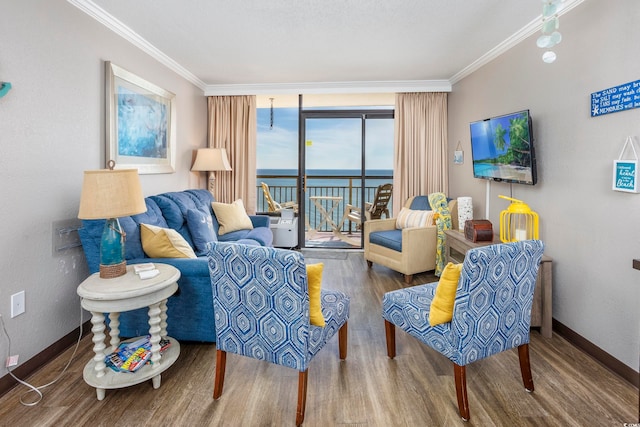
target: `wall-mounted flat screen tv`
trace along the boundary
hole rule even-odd
[[[486,119],[470,123],[471,144],[474,178],[533,185],[537,182],[536,162],[533,141],[532,124],[529,109],[505,115]]]

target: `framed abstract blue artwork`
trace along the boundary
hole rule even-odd
[[[175,95],[106,60],[105,64],[106,88],[106,162],[115,161],[117,169],[130,168],[137,168],[140,174],[169,173],[175,172]]]

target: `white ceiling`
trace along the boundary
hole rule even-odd
[[[542,0],[230,0],[67,0],[72,4],[156,58],[201,88],[206,94],[281,93],[338,90],[351,91],[450,90],[451,85],[496,56],[540,30]],[[565,0],[563,14],[584,0]],[[541,55],[534,38],[529,40],[532,55]]]

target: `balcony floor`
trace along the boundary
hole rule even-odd
[[[356,232],[349,233],[345,232],[341,233],[339,236],[332,232],[308,232],[304,234],[306,235],[305,247],[310,248],[353,249],[360,249],[361,232]]]

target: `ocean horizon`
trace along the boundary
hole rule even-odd
[[[338,196],[344,198],[334,212],[334,221],[339,220],[344,208],[345,203],[360,205],[360,171],[352,169],[309,169],[307,173],[307,180],[306,184],[307,190],[305,204],[312,220],[312,225],[317,218],[314,205],[309,203],[308,196]],[[257,186],[264,182],[270,187],[272,195],[278,202],[296,200],[297,175],[298,169],[257,169]],[[367,171],[365,182],[365,200],[369,201],[373,199],[377,186],[387,183],[392,182],[393,170],[387,169],[372,169]],[[259,210],[266,210],[261,191],[258,196],[258,202]]]
[[[360,170],[354,169],[309,169],[307,172],[307,186],[316,187],[347,187],[351,178],[353,186],[360,180]],[[285,187],[296,186],[296,182],[298,171],[297,169],[257,169],[258,184],[265,181],[270,187]],[[392,181],[393,174],[393,170],[389,169],[370,169],[366,171],[365,187],[376,187],[384,183]]]

